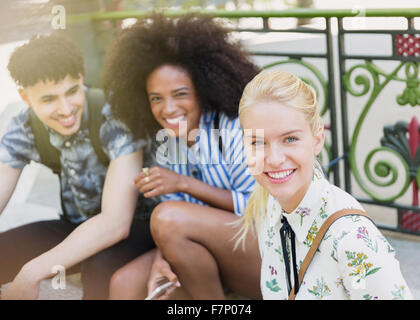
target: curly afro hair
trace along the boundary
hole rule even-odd
[[[258,67],[252,63],[248,54],[239,42],[234,42],[229,39],[230,30],[222,26],[210,17],[193,14],[186,15],[176,18],[170,18],[160,14],[153,14],[138,21],[132,26],[123,30],[110,47],[107,53],[103,74],[103,82],[106,95],[116,117],[125,123],[136,136],[153,136],[160,127],[151,112],[146,91],[146,82],[150,73],[162,65],[172,65],[180,67],[188,73],[195,87],[201,109],[219,111],[224,113],[231,118],[237,117],[239,101],[245,86],[259,71]]]
[[[54,33],[48,36],[36,36],[31,38],[29,42],[15,49],[10,58],[8,68],[11,76],[17,85],[25,88],[36,84],[41,81],[50,81],[59,82],[69,75],[76,79],[85,74],[83,54],[81,50],[72,40],[61,34]]]

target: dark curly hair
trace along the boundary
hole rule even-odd
[[[80,48],[71,40],[58,32],[47,36],[36,36],[31,38],[29,42],[15,49],[10,58],[8,66],[9,71],[16,84],[24,88],[34,85],[40,81],[50,81],[59,82],[69,75],[76,79],[85,74],[83,53]]]
[[[114,112],[115,116],[125,123],[135,135],[140,136],[149,135],[153,136],[160,127],[151,112],[146,91],[146,82],[149,75],[155,69],[166,64],[178,66],[187,71],[195,87],[201,110],[213,110],[225,113],[228,117],[233,118],[237,116],[240,97],[245,86],[259,71],[258,67],[252,63],[247,52],[243,48],[239,42],[234,42],[229,39],[230,30],[222,26],[210,17],[194,14],[190,14],[175,18],[170,18],[160,14],[153,14],[138,21],[132,26],[123,30],[111,45],[108,50],[103,71],[103,80],[105,92]]]

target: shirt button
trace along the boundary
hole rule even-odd
[[[69,148],[71,146],[71,142],[69,141],[67,141],[64,143],[65,147]]]
[[[71,175],[75,175],[76,173],[77,172],[73,169],[70,169],[69,171]]]

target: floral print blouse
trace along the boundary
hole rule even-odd
[[[307,270],[295,299],[341,299],[363,299],[367,300],[382,299],[414,299],[401,273],[399,263],[395,258],[395,251],[374,224],[366,217],[354,215],[342,217],[334,222],[328,230]],[[279,230],[282,226],[281,220],[282,216],[286,217],[296,236],[296,260],[298,271],[319,229],[328,216],[342,209],[364,209],[351,195],[329,183],[319,171],[315,171],[310,187],[301,202],[295,210],[289,214],[282,210],[281,206],[276,199],[269,195],[267,203],[266,215],[263,215],[257,227],[259,246],[262,258],[261,285],[262,294],[264,299],[288,299],[288,292],[285,268]],[[292,263],[290,238],[286,238],[286,249],[289,255],[289,261]],[[292,287],[295,281],[291,275]]]

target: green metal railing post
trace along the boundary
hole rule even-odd
[[[338,134],[336,108],[335,84],[334,67],[334,55],[332,33],[332,22],[331,18],[326,18],[326,41],[328,69],[328,107],[330,112],[331,130],[331,140],[332,138],[331,148],[332,158],[334,159],[338,158],[339,154],[338,149]],[[338,163],[333,167],[334,179],[334,184],[340,187],[340,162],[336,162]]]
[[[344,155],[349,155],[350,150],[349,143],[349,138],[348,131],[349,133],[348,122],[347,99],[347,95],[344,84],[343,79],[346,67],[345,66],[345,59],[343,59],[343,54],[345,54],[345,48],[343,28],[343,18],[338,18],[338,40],[339,68],[340,89],[341,111],[342,138],[343,146],[343,151]],[[350,167],[349,160],[348,156],[344,156],[344,172],[345,190],[351,194],[351,188]]]

